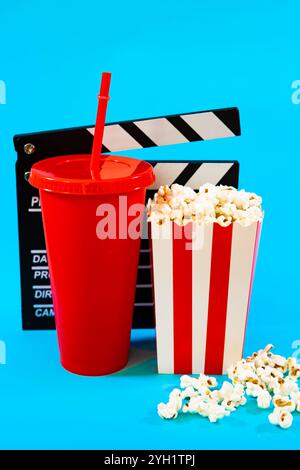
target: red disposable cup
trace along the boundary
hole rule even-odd
[[[103,375],[112,373],[124,367],[128,360],[140,242],[140,234],[130,237],[126,232],[129,224],[137,219],[136,214],[127,216],[124,212],[134,204],[144,205],[146,188],[155,181],[152,166],[145,162],[130,158],[110,155],[101,157],[101,168],[98,179],[90,179],[90,155],[72,155],[45,159],[33,165],[28,182],[39,189],[51,282],[56,325],[62,365],[68,371],[82,375]],[[115,212],[116,230],[105,239],[99,237],[99,223],[108,213],[105,209]]]

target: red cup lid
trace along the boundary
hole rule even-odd
[[[100,161],[99,172],[99,176],[92,180],[90,170],[90,155],[81,154],[79,155],[73,155],[54,157],[39,161],[32,166],[29,178],[29,183],[33,186],[39,189],[60,193],[69,194],[92,194],[126,193],[137,189],[147,187],[153,184],[155,178],[152,166],[147,162],[127,157],[111,155],[103,155]]]

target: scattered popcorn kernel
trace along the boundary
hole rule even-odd
[[[273,399],[273,403],[275,407],[282,409],[286,410],[284,411],[289,411],[291,412],[295,410],[296,406],[295,402],[287,396],[275,395]]]
[[[183,375],[180,379],[180,388],[186,388],[192,386],[192,384],[194,380],[193,378],[187,375]]]
[[[259,396],[262,390],[258,384],[255,384],[251,382],[248,382],[247,385],[246,390],[246,394],[251,397],[255,397],[255,398]]]
[[[287,365],[287,360],[283,356],[277,355],[273,355],[271,359],[272,359],[273,367],[281,367],[279,368],[285,369]]]
[[[292,366],[289,371],[289,376],[292,378],[297,380],[300,376],[300,365],[294,365],[296,366]]]
[[[270,407],[271,401],[272,400],[271,397],[270,393],[266,390],[263,390],[258,394],[257,399],[257,404],[259,408],[261,408],[265,409]]]
[[[293,420],[293,417],[291,413],[289,412],[280,411],[282,412],[280,413],[278,423],[281,428],[285,429],[289,428],[292,424]]]
[[[169,398],[169,404],[174,407],[177,411],[181,409],[182,405],[182,397],[181,392],[179,389],[175,389],[170,393]]]
[[[224,400],[231,400],[232,395],[234,391],[234,385],[231,383],[226,381],[224,382],[223,383],[221,388],[219,391],[220,395],[223,399]]]
[[[194,413],[200,413],[204,412],[207,403],[206,400],[203,399],[203,397],[198,395],[199,396],[195,396],[191,397],[189,404],[189,412]]]
[[[168,403],[167,404],[163,403],[159,403],[157,408],[158,414],[161,418],[166,419],[173,419],[177,418],[178,414],[176,408]]]
[[[200,374],[199,379],[200,386],[205,386],[211,388],[213,388],[217,386],[217,382],[216,378],[212,377],[205,376],[204,374]]]
[[[212,404],[209,409],[209,411],[208,418],[210,422],[214,423],[221,419],[225,416],[228,416],[229,414],[228,410],[226,410],[224,406],[216,404]]]
[[[280,391],[282,395],[289,395],[292,393],[296,393],[298,390],[298,385],[296,381],[291,378],[292,377],[287,376],[284,380],[283,382],[280,386]]]
[[[289,428],[292,424],[293,420],[293,417],[291,413],[277,408],[268,416],[269,422],[274,425],[278,425],[282,428],[285,429]]]
[[[221,402],[221,406],[225,407],[223,408],[230,411],[231,412],[236,410],[236,406],[234,401],[230,400],[224,400]]]

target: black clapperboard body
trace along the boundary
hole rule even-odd
[[[19,238],[21,278],[22,310],[22,324],[24,330],[55,329],[52,299],[38,190],[27,183],[24,176],[35,162],[47,158],[61,155],[86,154],[91,153],[94,127],[79,127],[67,129],[19,135],[13,138],[18,157],[16,164],[16,175],[18,206]],[[236,136],[240,135],[239,112],[237,108],[228,108],[213,110],[106,124],[102,152],[116,152],[120,151]],[[205,182],[238,186],[239,166],[238,161],[207,161],[203,160],[183,161],[164,161],[156,160],[150,162],[154,167],[156,178],[155,184],[147,190],[147,198],[152,196],[160,185],[176,183],[190,186],[195,189]],[[133,328],[150,328],[154,326],[149,245],[148,239],[142,239],[137,282]]]

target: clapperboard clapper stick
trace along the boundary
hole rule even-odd
[[[24,173],[30,171],[32,164],[45,158],[69,154],[90,154],[92,149],[94,126],[86,126],[18,135],[13,138],[18,157],[16,164],[21,279],[22,301],[22,324],[24,329],[51,329],[55,327],[48,268],[43,231],[38,192],[24,181]],[[241,133],[238,107],[227,108],[159,116],[107,123],[104,130],[102,152],[106,153],[208,140],[239,136]],[[162,161],[160,152],[158,157],[151,160],[156,176],[156,183],[147,193],[147,197],[151,197],[161,184],[177,183],[190,186],[195,189],[205,182],[238,186],[239,166],[237,160],[206,160],[196,155],[192,160]],[[137,283],[133,327],[148,328],[154,327],[149,248],[148,239],[142,239]]]
[[[90,167],[92,179],[96,179],[99,175],[99,167],[101,156],[103,138],[105,122],[107,108],[107,104],[109,99],[109,92],[111,77],[111,73],[105,72],[102,75],[100,91],[98,98],[98,106],[94,136],[91,158],[91,162]]]

